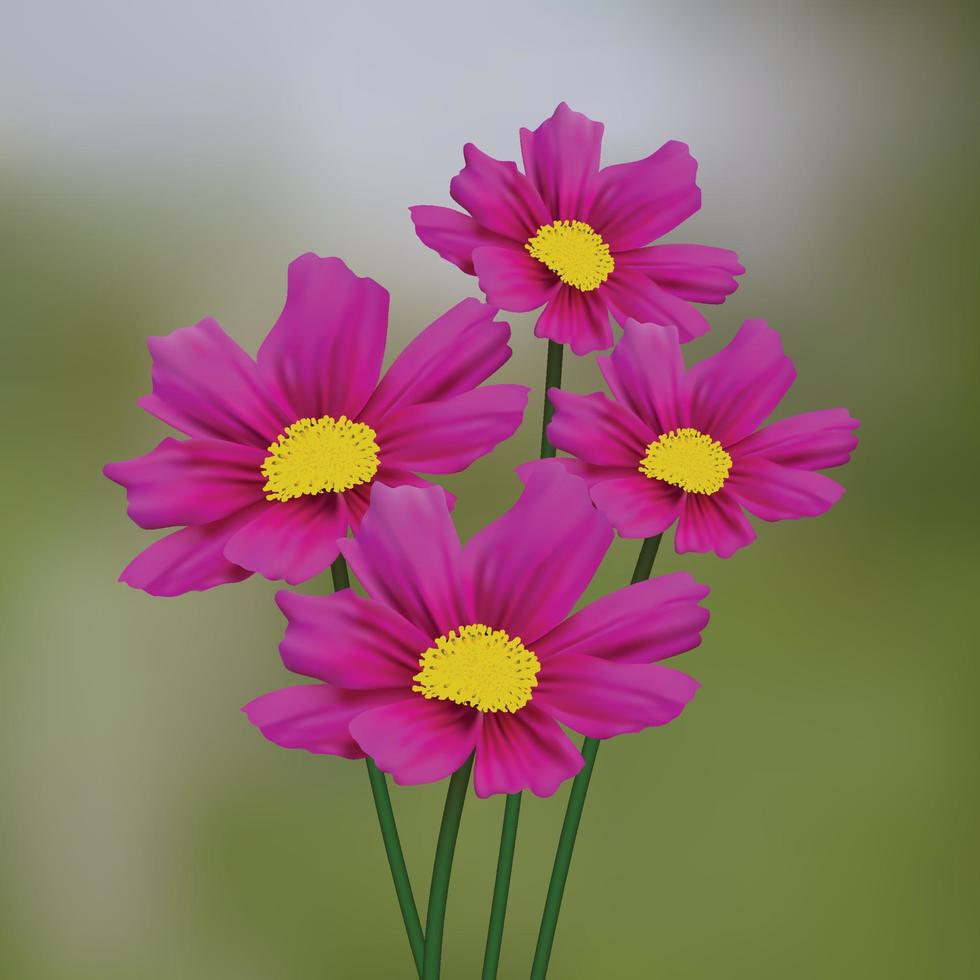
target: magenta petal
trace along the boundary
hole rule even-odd
[[[838,501],[844,492],[844,488],[833,480],[819,473],[796,469],[759,458],[737,459],[725,487],[752,513],[767,522],[817,516],[825,512]]]
[[[453,199],[489,231],[523,244],[529,238],[543,225],[549,223],[552,219],[538,192],[528,178],[518,170],[515,163],[496,160],[481,151],[470,142],[464,146],[465,167],[450,182],[450,193]]]
[[[587,395],[580,395],[554,388],[548,390],[548,396],[556,412],[547,430],[548,438],[554,446],[590,464],[637,469],[647,447],[657,436],[629,410],[598,392]]]
[[[622,338],[611,355],[597,358],[597,364],[615,398],[646,423],[653,435],[650,441],[687,423],[685,370],[676,326],[638,323],[630,319],[624,323]]]
[[[434,485],[422,490],[406,486],[393,488],[374,482],[371,506],[354,539],[342,542],[340,546],[355,574],[371,597],[389,606],[433,639],[474,621],[461,582],[462,551],[443,491]]]
[[[760,429],[739,442],[734,448],[739,460],[751,457],[761,457],[771,461],[798,469],[815,470],[839,466],[847,463],[859,440],[855,431],[861,424],[844,409],[836,408],[805,413],[780,420]]]
[[[416,785],[440,780],[457,770],[467,759],[476,745],[479,713],[473,709],[450,702],[426,699],[417,694],[406,699],[360,714],[351,723],[349,731],[364,751],[371,756],[382,771],[390,773],[398,785]]]
[[[671,140],[650,156],[639,161],[602,168],[596,179],[596,191],[586,220],[598,231],[615,252],[641,247],[669,232],[699,209],[701,198],[696,182],[697,164],[685,144]]]
[[[494,385],[477,388],[451,398],[415,405],[406,405],[387,414],[378,431],[378,440],[385,463],[396,468],[429,473],[452,473],[461,471],[513,434],[521,424],[527,403],[529,388],[518,385]]]
[[[627,538],[647,538],[662,532],[671,526],[681,513],[684,495],[683,491],[662,481],[651,479],[637,471],[628,475],[596,481],[590,490],[593,501],[621,536]]]
[[[551,271],[522,248],[515,246],[503,247],[483,247],[473,250],[473,260],[480,287],[494,306],[514,312],[524,312],[535,309],[548,302],[559,293],[560,282]]]
[[[350,520],[343,494],[325,493],[313,496],[305,496],[287,501],[267,501],[254,519],[235,533],[225,545],[225,556],[231,561],[272,580],[284,580],[290,584],[300,583],[323,571],[337,558],[338,552],[337,540],[346,534]]]
[[[575,654],[626,663],[649,663],[666,659],[693,649],[701,643],[701,632],[709,621],[709,612],[697,604],[708,595],[709,588],[696,582],[687,572],[677,572],[633,584],[603,597],[581,609],[536,642],[535,653],[543,663],[558,655]]]
[[[683,673],[656,664],[616,663],[593,657],[571,654],[557,656],[542,667],[534,695],[535,702],[561,723],[590,738],[604,739],[665,724],[677,717],[698,689],[698,683]]]
[[[745,270],[734,251],[697,244],[671,244],[654,246],[616,254],[615,260],[618,267],[635,269],[644,273],[665,289],[683,300],[720,305],[738,286],[735,276],[744,274]]]
[[[472,249],[486,245],[498,245],[506,243],[509,239],[489,231],[478,223],[474,218],[450,208],[435,206],[420,205],[409,208],[418,238],[427,246],[468,274],[475,275],[472,259]]]
[[[274,380],[288,396],[297,417],[356,416],[376,386],[383,358],[386,340],[389,297],[387,291],[372,279],[357,277],[339,258],[322,258],[307,252],[289,265],[287,295],[284,309],[259,350],[258,363],[264,376]]]
[[[401,688],[403,692],[411,689],[413,675],[419,671],[420,656],[431,644],[431,640],[387,606],[359,596],[348,588],[326,596],[313,596],[283,591],[277,593],[276,600],[289,623],[279,648],[284,665],[292,672],[316,678],[343,688],[363,689],[378,688]]]
[[[174,526],[207,524],[225,517],[263,499],[262,487],[266,481],[260,470],[266,453],[256,447],[209,439],[177,440],[167,437],[150,453],[134,459],[108,464],[104,467],[105,476],[127,489],[128,515],[140,527],[149,529]]]
[[[120,581],[155,596],[176,596],[191,591],[202,591],[216,586],[240,581],[250,576],[251,572],[228,560],[223,553],[226,542],[244,523],[252,519],[263,505],[259,504],[209,524],[188,527],[172,533],[155,542],[133,559],[120,576]]]
[[[286,748],[301,748],[313,753],[337,755],[349,759],[364,758],[364,753],[350,734],[349,725],[360,713],[391,702],[404,694],[399,690],[348,691],[325,684],[315,684],[290,687],[259,696],[241,709],[269,741]]]
[[[612,530],[603,516],[593,507],[585,484],[551,460],[523,470],[527,475],[526,489],[512,508],[473,537],[465,546],[463,557],[464,573],[472,591],[477,622],[504,630],[530,644],[564,618],[589,584],[612,540]]]
[[[525,172],[537,188],[552,218],[584,221],[592,199],[594,181],[599,169],[603,124],[589,119],[584,115],[570,109],[563,101],[551,116],[533,131],[523,128],[519,132]]]
[[[687,375],[691,425],[727,446],[731,446],[755,430],[775,408],[792,384],[796,376],[792,361],[783,353],[779,334],[760,320],[745,321],[731,342],[719,352],[692,367]]]
[[[474,772],[474,788],[478,797],[485,798],[498,793],[511,794],[529,789],[539,797],[550,797],[563,782],[575,776],[584,765],[584,758],[555,721],[532,703],[514,714],[502,712],[484,714],[477,744]]]
[[[458,303],[419,333],[395,359],[379,383],[361,416],[372,425],[393,408],[451,397],[469,391],[487,379],[511,357],[509,323],[494,321],[496,309],[471,298]]]
[[[181,328],[166,336],[148,338],[148,345],[152,358],[152,394],[139,398],[140,407],[188,435],[221,439],[265,448],[295,418],[281,391],[262,377],[256,363],[210,318],[193,326]]]
[[[600,290],[582,291],[562,283],[539,317],[534,331],[537,337],[568,345],[577,356],[584,356],[594,351],[607,349],[613,342],[613,336],[609,321],[608,308]]]
[[[723,491],[711,495],[685,494],[675,537],[675,548],[677,553],[698,552],[713,552],[721,558],[731,557],[737,550],[752,543],[757,535],[742,511],[736,499],[730,494]]]
[[[695,307],[664,289],[644,274],[629,268],[617,268],[598,291],[608,303],[611,311],[620,324],[631,318],[639,322],[664,325],[671,324],[677,326],[680,342],[685,343],[708,332],[711,325]]]

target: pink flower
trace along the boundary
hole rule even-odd
[[[623,338],[610,356],[596,358],[614,400],[599,392],[584,396],[552,389],[548,392],[556,411],[547,433],[554,445],[578,458],[562,462],[589,482],[594,502],[624,537],[641,538],[657,535],[677,521],[676,551],[709,551],[726,558],[753,541],[756,535],[742,508],[767,522],[813,516],[826,512],[845,492],[838,483],[813,471],[845,464],[856,445],[858,421],[841,408],[805,413],[760,427],[796,379],[792,362],[783,354],[779,335],[760,320],[747,321],[725,349],[685,371],[676,327],[626,322]]]
[[[450,195],[468,214],[438,206],[414,206],[410,211],[420,240],[468,274],[475,275],[489,302],[502,309],[524,312],[545,306],[537,322],[535,335],[568,345],[579,355],[608,348],[613,342],[608,310],[621,325],[626,318],[676,325],[683,342],[709,331],[709,324],[691,302],[719,304],[738,287],[734,277],[745,272],[734,251],[700,245],[676,244],[642,247],[668,233],[700,208],[700,191],[695,181],[697,165],[685,144],[671,140],[646,159],[599,169],[603,126],[563,104],[535,131],[520,129],[524,174],[513,163],[494,160],[472,144],[464,145],[465,168],[450,182]]]
[[[105,466],[106,476],[127,488],[129,517],[142,528],[184,527],[146,548],[123,572],[120,580],[155,595],[175,595],[244,579],[254,572],[296,584],[324,570],[338,555],[337,541],[368,512],[373,484],[428,486],[415,472],[456,473],[512,435],[522,420],[528,389],[513,385],[477,387],[510,357],[509,325],[492,321],[496,311],[470,298],[458,304],[416,336],[379,381],[387,334],[388,292],[371,279],[356,277],[340,259],[303,255],[289,266],[286,306],[253,360],[211,319],[151,340],[153,390],[139,405],[190,438],[164,440],[146,456]]]
[[[686,675],[655,663],[698,646],[709,613],[697,604],[709,590],[681,572],[624,588],[569,616],[600,563],[614,535],[606,520],[591,504],[585,484],[551,461],[523,467],[527,488],[513,508],[461,546],[443,496],[435,488],[376,488],[372,507],[354,538],[340,546],[370,598],[345,590],[330,596],[306,596],[283,591],[276,597],[289,622],[280,650],[287,669],[322,682],[287,688],[261,696],[242,709],[267,738],[280,746],[356,758],[369,755],[400,784],[427,783],[448,776],[475,751],[475,790],[481,796],[525,790],[547,797],[583,766],[583,759],[559,724],[600,739],[671,722],[693,696],[698,684]]]

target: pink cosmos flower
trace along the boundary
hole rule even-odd
[[[548,392],[556,411],[547,433],[554,445],[578,458],[560,461],[587,480],[595,504],[625,538],[656,536],[677,521],[675,546],[678,553],[712,551],[723,558],[754,541],[755,533],[742,508],[767,522],[813,516],[826,512],[845,492],[837,482],[813,471],[845,464],[857,443],[857,421],[841,408],[804,413],[760,427],[796,379],[792,362],[783,354],[779,335],[760,320],[747,321],[723,350],[685,371],[676,327],[629,322],[613,354],[596,358],[614,400],[599,392],[584,396],[553,389]]]
[[[709,613],[697,604],[709,591],[682,572],[623,588],[568,616],[601,562],[613,536],[607,521],[591,504],[585,484],[551,461],[522,467],[527,489],[513,508],[461,546],[443,496],[435,489],[376,487],[372,507],[354,538],[340,546],[370,598],[362,598],[349,589],[327,596],[306,596],[283,591],[276,597],[289,622],[280,650],[287,669],[322,682],[291,687],[261,696],[242,709],[267,738],[280,746],[355,758],[370,756],[401,785],[434,782],[457,770],[475,750],[474,786],[479,796],[530,790],[545,797],[582,768],[583,759],[559,724],[600,739],[671,722],[695,694],[697,682],[656,662],[697,647]]]
[[[106,476],[127,488],[129,517],[142,528],[184,527],[151,545],[122,572],[121,581],[155,595],[175,595],[241,580],[254,573],[296,584],[324,570],[338,555],[337,541],[365,516],[374,484],[429,486],[415,474],[458,472],[514,433],[522,419],[529,389],[514,385],[478,386],[510,357],[508,324],[492,322],[496,311],[472,299],[459,303],[421,332],[403,351],[379,381],[387,334],[388,292],[373,280],[355,276],[342,261],[309,253],[290,264],[285,307],[253,360],[211,319],[151,340],[153,391],[138,404],[190,438],[165,440],[146,456],[105,466]]]
[[[685,144],[671,140],[644,160],[599,168],[603,126],[563,104],[535,131],[520,129],[524,174],[511,162],[497,161],[471,144],[464,145],[465,168],[450,182],[450,195],[468,214],[444,207],[415,205],[410,211],[420,240],[469,275],[475,275],[490,304],[514,312],[545,307],[536,324],[535,335],[568,345],[580,355],[612,346],[608,310],[621,325],[626,318],[675,324],[684,342],[709,331],[709,324],[691,302],[719,304],[738,287],[734,277],[745,272],[734,251],[701,245],[671,244],[643,248],[679,225],[701,207],[700,191],[695,181],[697,165]]]

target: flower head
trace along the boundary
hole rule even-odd
[[[671,140],[644,160],[599,168],[603,126],[561,103],[552,116],[533,131],[520,130],[524,174],[513,163],[495,160],[470,143],[464,147],[465,168],[450,182],[450,195],[467,213],[439,206],[416,206],[410,209],[419,239],[465,272],[476,276],[490,303],[509,311],[529,311],[545,306],[537,322],[536,335],[570,345],[577,355],[610,347],[613,341],[608,312],[621,324],[627,318],[676,325],[682,342],[709,331],[709,324],[691,303],[721,303],[738,287],[734,277],[745,272],[734,251],[700,245],[674,244],[646,247],[694,214],[700,208],[700,191],[695,181],[697,165],[685,144]]]
[[[278,690],[255,699],[243,709],[268,739],[282,746],[355,758],[369,755],[402,785],[436,781],[455,771],[475,750],[474,786],[480,796],[529,790],[547,796],[582,767],[583,759],[561,728],[561,724],[591,737],[604,738],[671,722],[693,696],[698,685],[690,677],[655,663],[696,647],[709,615],[698,603],[709,591],[682,572],[625,587],[569,615],[599,565],[614,535],[605,518],[591,505],[585,484],[552,461],[525,466],[526,490],[513,508],[461,546],[443,496],[435,489],[376,487],[371,510],[354,538],[340,546],[369,596],[364,599],[348,589],[329,596],[306,596],[282,591],[277,599],[289,622],[280,650],[287,669],[321,682]]]
[[[144,409],[185,434],[187,439],[165,439],[149,455],[105,466],[106,476],[127,488],[129,516],[142,528],[183,527],[146,548],[123,572],[122,580],[154,595],[176,595],[243,579],[254,573],[296,584],[324,570],[338,556],[338,540],[367,513],[374,484],[428,486],[416,473],[456,473],[514,433],[522,420],[528,389],[513,385],[479,386],[509,358],[509,325],[492,320],[496,311],[471,298],[460,303],[420,332],[379,380],[387,332],[388,292],[371,279],[357,277],[341,260],[304,254],[289,266],[286,306],[253,360],[211,319],[151,340],[153,391],[139,402]]]
[[[613,399],[599,392],[584,396],[553,389],[548,393],[556,412],[547,432],[552,444],[577,458],[563,463],[589,482],[594,502],[624,537],[638,538],[658,535],[677,521],[676,551],[709,551],[726,558],[753,541],[756,534],[743,511],[770,522],[819,515],[829,509],[845,491],[836,481],[814,471],[845,464],[856,445],[858,421],[841,408],[810,412],[761,426],[796,379],[792,362],[783,354],[778,334],[761,320],[747,321],[726,348],[686,371],[676,328],[627,321],[622,339],[610,356],[597,358]]]

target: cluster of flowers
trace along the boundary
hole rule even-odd
[[[534,793],[547,797],[586,763],[561,726],[596,740],[667,723],[678,716],[698,688],[694,680],[660,662],[697,647],[709,614],[700,604],[709,590],[684,572],[638,581],[572,613],[615,536],[653,541],[675,524],[675,550],[730,556],[756,537],[745,512],[769,522],[822,514],[840,498],[843,488],[817,470],[842,465],[855,447],[857,422],[843,409],[822,410],[764,424],[795,379],[777,333],[761,321],[747,321],[722,351],[686,369],[680,346],[710,329],[695,303],[722,303],[744,271],[734,251],[700,245],[651,244],[700,208],[695,163],[685,144],[670,142],[640,162],[599,167],[602,126],[562,104],[537,130],[520,132],[524,172],[469,145],[449,193],[465,212],[428,205],[410,209],[420,241],[476,279],[488,302],[466,299],[423,329],[383,374],[389,294],[373,280],[356,276],[340,259],[303,255],[289,266],[286,306],[253,360],[212,319],[151,340],[152,390],[139,404],[186,437],[165,439],[147,456],[106,466],[107,476],[127,489],[129,517],[142,528],[180,527],[133,559],[121,580],[150,594],[172,596],[260,575],[294,585],[332,567],[341,586],[349,564],[367,596],[346,587],[324,597],[281,591],[276,598],[288,622],[280,653],[288,671],[316,680],[260,696],[243,709],[267,739],[282,746],[369,760],[402,785],[441,780],[472,762],[476,795]],[[497,312],[541,309],[535,334],[549,341],[549,366],[560,368],[560,344],[580,356],[613,347],[610,312],[623,331],[611,354],[596,358],[609,393],[572,394],[555,385],[547,390],[545,455],[519,469],[524,492],[512,508],[461,545],[451,517],[453,495],[417,475],[458,473],[512,435],[525,417],[527,387],[484,384],[510,356],[508,324],[495,320]]]

